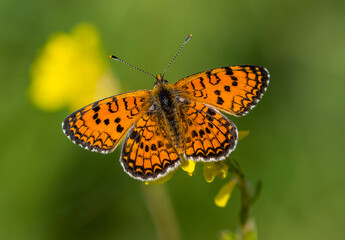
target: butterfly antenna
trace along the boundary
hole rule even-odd
[[[135,69],[140,71],[141,72],[145,73],[155,78],[156,80],[156,77],[152,74],[146,71],[132,65],[124,61],[113,55],[110,55],[109,58],[110,58],[125,64]]]
[[[188,36],[182,45],[179,49],[175,56],[174,57],[166,67],[162,75],[162,79],[163,78],[166,72],[169,67],[179,54],[186,43],[192,38],[192,34],[189,34]]]

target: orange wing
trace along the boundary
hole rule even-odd
[[[159,121],[158,117],[151,112],[146,112],[131,129],[125,141],[120,159],[121,159],[121,163],[125,171],[134,178],[144,181],[149,181],[154,180],[165,175],[169,172],[177,168],[180,164],[180,158],[174,147],[169,140],[163,126]]]
[[[248,113],[257,103],[261,98],[265,92],[269,82],[269,72],[263,67],[248,65],[243,65],[241,66],[232,66],[219,68],[195,74],[180,80],[173,85],[177,89],[182,90],[182,97],[209,104],[236,116],[242,116]]]
[[[150,97],[151,91],[142,90],[140,91],[133,91],[103,99],[87,106],[71,114],[63,121],[62,126],[64,133],[75,143],[86,149],[103,153],[108,153],[113,151],[119,143],[128,129],[133,125],[135,121],[142,116],[149,106],[148,102]]]
[[[200,161],[218,161],[227,157],[236,147],[238,135],[236,126],[226,117],[213,107],[197,102],[186,100],[182,101],[183,118],[187,127],[184,134],[185,140],[185,158]]]

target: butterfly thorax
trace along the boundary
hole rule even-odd
[[[156,82],[158,83],[152,93],[152,112],[158,117],[160,124],[170,139],[175,145],[178,151],[182,147],[183,143],[182,142],[182,135],[181,130],[179,127],[179,113],[177,97],[177,93],[175,89],[165,81],[160,82]]]

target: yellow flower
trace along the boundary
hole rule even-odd
[[[66,33],[54,33],[47,41],[31,68],[31,84],[29,88],[29,95],[34,105],[43,110],[48,111],[55,111],[67,106],[73,111],[93,101],[98,97],[104,97],[116,94],[116,82],[112,80],[107,64],[108,59],[102,50],[100,38],[94,26],[84,23],[76,26],[70,34]]]
[[[183,159],[181,163],[181,166],[182,170],[183,170],[188,173],[189,176],[192,176],[195,170],[196,162],[192,160],[187,160]]]
[[[219,162],[205,162],[203,168],[203,174],[206,181],[210,183],[211,182],[213,181],[216,176],[220,176],[219,177],[224,179],[227,175],[228,171],[228,165],[224,162],[226,161],[221,161]]]
[[[214,201],[217,206],[221,207],[225,207],[228,201],[235,186],[237,182],[237,180],[236,178],[232,178],[230,181],[221,188],[216,196],[215,195]]]

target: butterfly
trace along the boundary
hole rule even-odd
[[[112,55],[110,57],[154,77],[156,81],[153,90],[143,90],[133,91],[113,96],[97,101],[78,110],[71,114],[63,121],[62,126],[64,133],[75,143],[88,150],[103,153],[110,153],[116,148],[127,133],[121,152],[120,161],[124,171],[134,178],[143,181],[151,181],[162,177],[179,167],[183,159],[207,162],[224,160],[236,147],[238,136],[237,128],[221,111],[238,117],[246,115],[261,99],[267,88],[270,76],[266,68],[252,65],[226,66],[205,71],[191,75],[171,84],[164,78],[164,74],[191,36],[190,34],[173,59],[168,65],[162,75],[155,76],[131,65]]]

